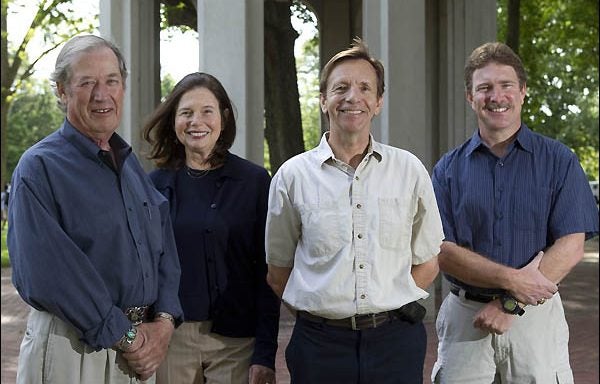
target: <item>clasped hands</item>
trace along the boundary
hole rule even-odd
[[[520,302],[525,305],[541,305],[548,299],[552,298],[554,294],[558,292],[558,285],[553,282],[544,276],[539,269],[540,263],[544,254],[541,250],[532,261],[522,268],[515,271],[516,277],[514,280],[514,285],[508,292]],[[508,330],[516,316],[504,312],[500,300],[496,299],[483,307],[475,316],[473,322],[474,327],[496,334],[502,334]]]
[[[129,366],[134,370],[141,381],[146,381],[153,375],[166,355],[169,343],[174,330],[173,324],[168,319],[157,318],[152,322],[142,323],[137,326],[138,333],[131,347],[127,352],[123,352],[123,356],[126,360]]]

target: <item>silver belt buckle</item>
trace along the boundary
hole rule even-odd
[[[138,325],[142,323],[144,319],[145,306],[137,306],[135,307],[131,307],[127,308],[126,312],[125,312],[130,321],[132,321],[133,325]]]

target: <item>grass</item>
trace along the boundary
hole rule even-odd
[[[11,266],[10,265],[10,264],[6,242],[6,236],[7,232],[6,228],[2,228],[1,235],[1,266],[2,268]]]

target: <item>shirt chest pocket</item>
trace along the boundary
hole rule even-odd
[[[416,210],[416,199],[382,198],[378,199],[379,211],[379,241],[382,248],[391,249],[409,248],[412,234],[412,226],[413,220]]]
[[[317,264],[324,264],[334,256],[346,245],[351,241],[351,219],[349,215],[349,209],[344,210],[337,202],[329,202],[312,205],[304,205],[300,207],[300,211],[302,224],[302,240],[303,244],[308,250],[311,256],[317,258],[313,261]]]
[[[515,228],[523,230],[540,230],[545,231],[546,225],[547,224],[552,193],[552,189],[539,187],[537,188],[530,188],[514,191],[512,202],[512,222]]]

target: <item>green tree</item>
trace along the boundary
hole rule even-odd
[[[164,101],[165,99],[168,95],[173,89],[176,83],[176,82],[172,75],[170,74],[165,74],[161,80],[161,101]]]
[[[1,90],[0,107],[0,185],[4,185],[9,177],[7,173],[7,152],[8,112],[14,100],[15,93],[22,87],[22,83],[29,79],[34,72],[34,66],[43,58],[69,39],[73,35],[92,31],[94,27],[88,20],[87,24],[82,18],[76,16],[72,7],[72,0],[38,0],[34,16],[22,40],[15,44],[9,44],[9,37],[10,33],[7,29],[7,16],[10,6],[19,6],[18,2],[13,0],[1,0],[1,21],[0,54],[1,58],[0,75],[0,86]],[[28,57],[28,48],[36,35],[41,35],[46,49],[34,57]]]
[[[61,124],[64,118],[64,114],[58,107],[56,103],[56,98],[53,91],[48,82],[30,79],[22,83],[18,91],[14,94],[11,108],[8,114],[8,123],[11,128],[7,133],[7,167],[9,171],[13,171],[20,157],[25,150],[58,128]]]
[[[598,111],[599,89],[598,69],[599,57],[598,17],[599,5],[597,0],[544,0],[516,2],[512,0],[498,0],[498,38],[508,44],[518,44],[517,50],[528,73],[527,91],[528,95],[523,110],[523,120],[532,129],[561,141],[571,148],[578,156],[589,178],[598,180],[598,156],[599,136]],[[509,2],[520,9],[508,12]],[[518,39],[514,38],[515,33],[514,28],[518,29]],[[510,15],[515,15],[520,18],[516,21]]]
[[[306,150],[311,149],[317,146],[321,138],[320,117],[319,92],[319,38],[315,35],[304,43],[301,49],[302,54],[296,57],[296,64],[298,76],[298,86],[300,97],[300,101],[302,121],[304,144]]]

